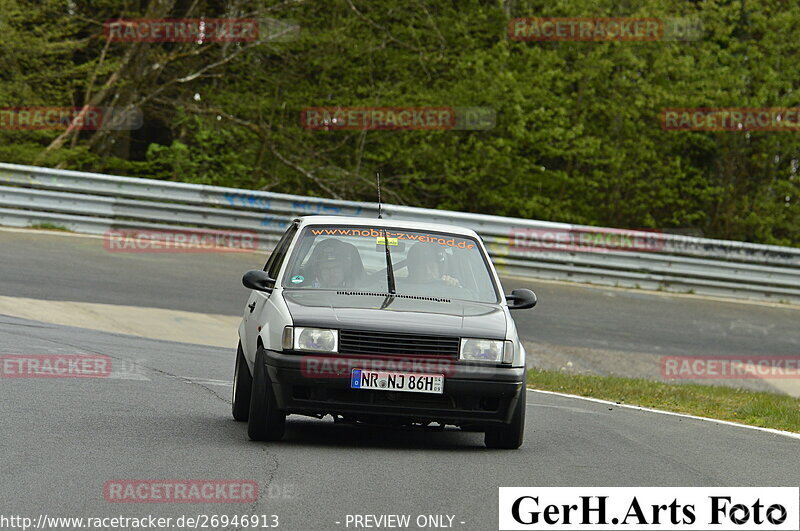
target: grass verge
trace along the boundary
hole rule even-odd
[[[47,222],[35,224],[29,226],[30,229],[45,230],[57,231],[66,232],[72,232],[71,230],[63,226]]]
[[[528,373],[528,385],[533,388],[608,400],[624,404],[633,405],[735,422],[756,426],[796,432],[800,432],[800,399],[784,395],[697,384],[671,384],[649,380],[609,376],[567,374],[557,371],[530,369]]]

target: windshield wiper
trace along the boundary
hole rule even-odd
[[[387,279],[388,289],[389,293],[394,294],[396,293],[394,276],[392,262],[389,247],[389,241],[386,232],[385,227],[383,230],[387,268]]]

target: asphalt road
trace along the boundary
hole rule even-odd
[[[456,529],[496,529],[498,486],[796,486],[800,471],[797,457],[800,441],[780,435],[529,391],[525,445],[519,451],[491,451],[483,448],[481,435],[451,430],[439,432],[351,427],[292,415],[284,442],[267,444],[248,441],[245,425],[231,420],[229,396],[234,350],[132,337],[0,316],[0,354],[100,354],[112,357],[114,369],[110,377],[85,379],[0,379],[0,496],[3,516],[117,516],[278,515],[281,529],[344,529],[347,514],[449,515]],[[797,310],[628,291],[504,279],[505,288],[532,287],[540,296],[540,305],[515,317],[524,339],[544,350],[558,348],[621,353],[626,366],[639,358],[664,354],[760,354],[795,355],[800,349]],[[0,231],[0,295],[36,299],[90,302],[238,315],[247,295],[239,280],[245,270],[261,266],[266,257],[253,254],[118,254],[105,252],[101,240],[55,234]],[[252,480],[259,484],[260,499],[246,504],[110,503],[102,495],[105,482],[121,479],[219,479]]]
[[[540,298],[534,310],[515,312],[515,318],[523,338],[536,343],[668,355],[797,355],[800,351],[800,308],[746,304],[631,290],[624,290],[503,278],[505,291],[521,287],[532,288]],[[132,254],[105,251],[101,239],[52,234],[0,231],[0,295],[49,300],[91,302],[169,309],[240,316],[249,293],[241,284],[241,276],[247,269],[262,268],[268,255],[253,253],[176,254],[172,253]]]
[[[3,515],[81,517],[263,514],[279,516],[280,530],[343,529],[347,514],[452,515],[455,528],[474,530],[496,529],[498,486],[796,486],[800,471],[797,457],[800,441],[779,435],[529,391],[525,445],[518,451],[493,451],[483,448],[481,435],[456,431],[431,432],[349,427],[322,420],[290,416],[285,440],[276,444],[249,442],[245,425],[231,420],[229,398],[233,359],[232,350],[145,339],[46,324],[0,316],[0,353],[101,354],[112,357],[112,377],[79,379],[0,379],[0,494]],[[260,499],[244,504],[110,503],[103,496],[104,483],[120,479],[207,479],[253,480],[259,484]]]

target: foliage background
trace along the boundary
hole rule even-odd
[[[664,107],[797,107],[799,73],[794,63],[800,44],[794,33],[800,25],[800,5],[792,0],[323,0],[0,0],[0,107],[39,105],[137,105],[144,111],[144,127],[134,131],[0,131],[0,161],[358,200],[374,201],[374,172],[381,170],[388,200],[395,203],[604,226],[659,229],[730,239],[800,246],[799,134],[790,132],[682,132],[661,130],[657,113]],[[700,17],[706,30],[702,39],[689,42],[515,42],[506,37],[508,18],[529,16]],[[482,131],[307,131],[298,124],[302,107],[333,106],[488,106],[497,112],[497,127]],[[110,43],[103,36],[103,21],[124,17],[164,18],[230,17],[291,20],[300,31],[251,43]]]

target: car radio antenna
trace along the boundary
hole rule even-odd
[[[382,219],[382,209],[381,194],[380,175],[380,171],[377,171],[376,174],[377,182],[378,204],[378,219]]]

